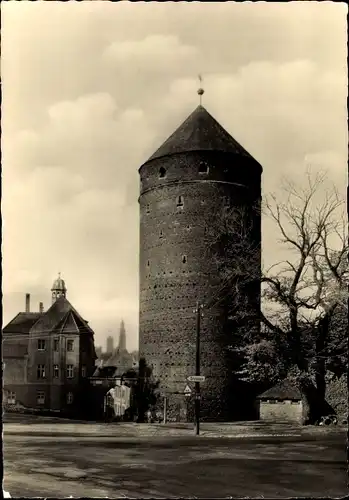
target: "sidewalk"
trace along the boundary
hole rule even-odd
[[[136,438],[157,437],[188,437],[194,435],[194,425],[178,423],[158,424],[116,423],[103,424],[83,423],[62,423],[58,425],[54,423],[27,424],[23,423],[5,423],[3,428],[5,439],[7,435],[18,435],[50,437],[58,436],[91,437],[132,437]],[[341,426],[328,426],[324,427],[310,426],[299,426],[291,424],[278,424],[259,422],[236,422],[232,423],[202,423],[200,429],[200,436],[215,438],[220,437],[232,438],[253,437],[303,436],[316,434],[320,435],[331,432],[345,432],[345,428]]]

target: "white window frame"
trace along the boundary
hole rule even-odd
[[[46,368],[45,364],[38,364],[37,367],[37,378],[40,379],[45,379],[46,377]],[[39,374],[39,371],[42,372],[40,376]]]
[[[58,364],[54,364],[53,367],[53,378],[59,378],[59,366]],[[57,371],[57,375],[56,373]]]
[[[72,364],[68,364],[66,368],[66,377],[70,379],[74,378],[74,365]]]
[[[7,403],[10,404],[15,404],[16,402],[16,393],[13,391],[9,391],[7,395]]]
[[[45,392],[43,391],[37,391],[37,404],[45,404]]]
[[[37,349],[40,351],[45,351],[46,349],[46,339],[38,339]],[[43,345],[43,347],[40,347],[41,342]]]
[[[74,396],[72,392],[68,392],[67,395],[67,404],[72,404],[74,399]]]

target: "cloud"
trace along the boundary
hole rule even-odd
[[[143,39],[137,40],[118,41],[111,44],[105,49],[104,55],[109,61],[132,67],[138,71],[155,72],[162,72],[173,71],[177,65],[186,64],[190,63],[198,54],[198,49],[194,46],[182,44],[176,35],[168,35],[155,34],[147,36]]]
[[[95,327],[97,342],[102,342],[107,329],[118,328],[121,317],[125,319],[132,347],[137,345],[138,313],[138,206],[139,182],[137,170],[198,104],[198,73],[204,74],[204,105],[228,131],[263,164],[263,193],[277,189],[281,177],[287,173],[301,177],[309,164],[329,171],[329,177],[341,187],[346,185],[347,134],[346,11],[344,4],[309,2],[277,4],[255,3],[162,3],[142,4],[102,2],[63,3],[59,2],[8,2],[3,5],[2,48],[3,113],[2,124],[3,197],[4,314],[6,322],[23,307],[23,293],[32,291],[37,302],[42,298],[49,305],[51,284],[59,270],[67,282],[69,299]],[[276,238],[273,228],[265,225],[264,256],[274,255]]]
[[[103,122],[107,119],[112,119],[113,114],[116,110],[116,104],[113,98],[108,93],[98,93],[94,94],[82,96],[74,101],[61,101],[49,107],[48,114],[54,124],[61,126],[62,121],[64,125],[67,120],[71,121],[72,128],[80,130],[83,126],[84,128],[90,124],[90,120]]]
[[[4,148],[4,154],[18,169],[22,173],[34,168],[43,167],[63,167],[84,177],[87,185],[107,186],[118,175],[120,187],[126,188],[120,184],[127,182],[132,175],[132,170],[136,171],[142,158],[142,147],[145,148],[151,132],[147,119],[142,110],[138,108],[119,109],[113,97],[106,93],[98,93],[81,96],[75,100],[57,102],[51,105],[46,111],[46,121],[39,129],[21,131],[13,136]],[[137,149],[133,147],[130,141],[137,140]],[[125,142],[126,136],[129,140]]]

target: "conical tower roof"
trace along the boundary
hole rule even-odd
[[[201,104],[189,116],[148,160],[149,161],[162,157],[178,153],[198,151],[218,151],[232,153],[241,156],[252,158],[250,154],[225,130]]]

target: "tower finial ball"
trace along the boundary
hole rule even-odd
[[[197,93],[199,94],[197,95],[201,95],[200,96],[204,94],[204,89],[200,88],[201,89],[198,89]]]

